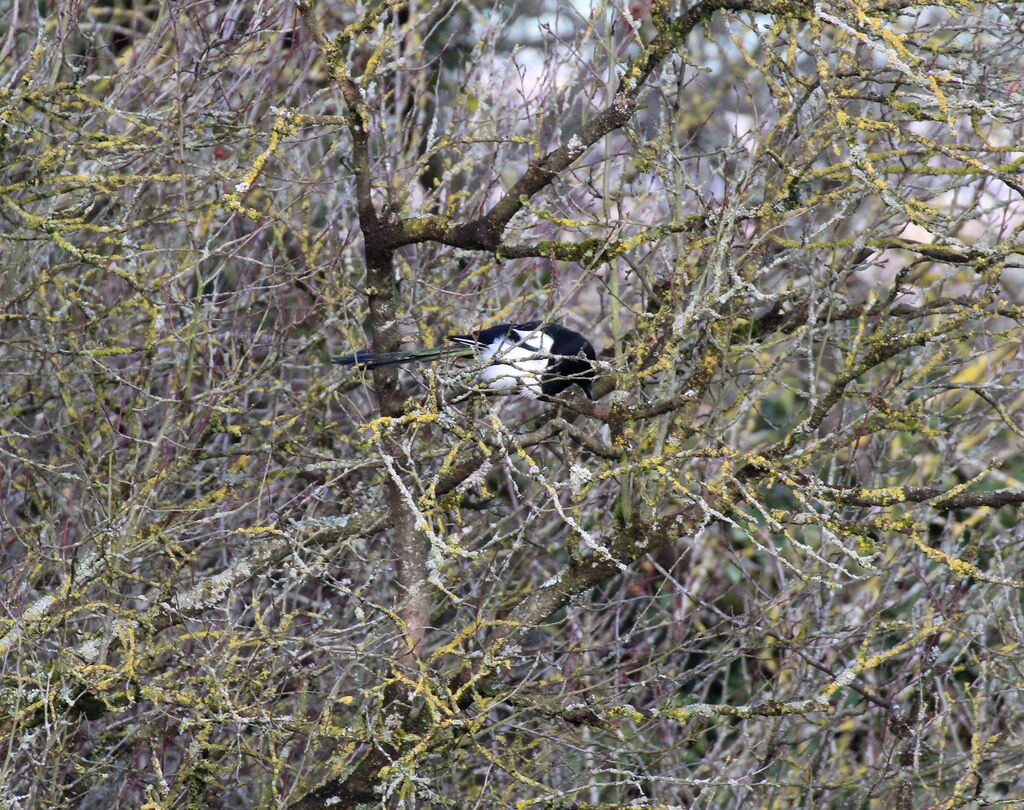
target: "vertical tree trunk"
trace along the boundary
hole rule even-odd
[[[366,258],[366,272],[373,350],[380,352],[396,351],[400,341],[396,312],[397,289],[394,278],[393,245],[401,243],[393,237],[402,232],[402,224],[385,209],[384,217],[378,214],[372,199],[371,159],[368,136],[369,117],[362,91],[346,66],[336,43],[329,41],[308,0],[299,0],[298,10],[332,72],[344,99],[349,132],[352,138],[357,208]],[[414,504],[407,502],[398,481],[388,476],[385,483],[390,514],[392,547],[397,560],[399,586],[403,593],[399,613],[404,625],[398,656],[403,665],[411,665],[423,638],[430,611],[426,581],[427,550],[424,537],[418,536]],[[384,368],[374,371],[374,385],[382,417],[397,417],[403,413],[404,398],[399,387],[397,370]],[[398,444],[390,438],[383,441],[382,452],[391,458],[396,472],[400,469]]]
[[[398,659],[404,666],[411,667],[415,655],[421,648],[430,613],[429,595],[426,579],[427,550],[425,537],[417,529],[414,505],[408,502],[397,481],[389,475],[385,481],[391,524],[392,549],[397,561],[398,584],[402,593],[399,615],[404,624],[404,639],[399,642]],[[399,349],[400,339],[395,306],[397,291],[394,276],[393,253],[379,244],[384,241],[386,222],[363,223],[367,262],[368,295],[373,349],[379,352],[390,352]],[[382,417],[402,416],[405,400],[398,383],[398,374],[396,368],[379,368],[374,371],[374,385]],[[383,443],[382,452],[391,457],[396,472],[400,470],[400,449],[397,441],[388,437]]]

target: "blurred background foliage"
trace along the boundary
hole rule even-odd
[[[1021,605],[1024,402],[1020,321],[1024,305],[1021,44],[1018,4],[736,2],[672,43],[627,125],[602,137],[511,220],[499,250],[485,253],[424,240],[396,253],[398,320],[411,345],[506,320],[552,319],[587,333],[600,350],[603,399],[584,413],[521,399],[454,402],[466,387],[455,366],[402,371],[407,417],[381,422],[368,379],[326,361],[368,344],[365,263],[346,110],[329,69],[291,2],[8,2],[0,12],[0,501],[4,753],[0,797],[5,807],[284,807],[385,751],[362,800],[391,806],[482,807],[955,807],[1011,805],[1024,799]],[[318,3],[313,9],[362,90],[375,206],[396,217],[478,218],[540,156],[578,137],[683,10],[671,4],[514,2]],[[394,661],[402,629],[384,482],[396,475],[415,504],[430,551],[432,620],[415,679]],[[493,642],[558,577],[612,557],[612,573],[573,591],[504,647]],[[472,666],[485,672],[468,699],[451,685]]]

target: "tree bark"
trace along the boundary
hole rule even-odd
[[[339,87],[346,106],[346,117],[352,142],[358,214],[366,258],[366,291],[369,306],[372,345],[374,352],[392,352],[399,348],[401,338],[396,315],[397,289],[394,276],[393,247],[402,225],[390,216],[380,216],[373,204],[368,132],[370,116],[364,104],[362,90],[349,74],[336,45],[328,40],[309,0],[302,0],[297,8]],[[415,653],[421,646],[430,612],[426,575],[427,550],[426,538],[417,531],[414,505],[406,501],[399,482],[389,475],[384,483],[390,515],[392,548],[397,561],[398,584],[402,594],[399,615],[403,623],[403,639],[399,641],[398,660],[407,668],[414,663]],[[397,417],[403,413],[405,398],[399,386],[397,369],[380,367],[374,371],[374,387],[382,417]],[[382,443],[381,452],[392,459],[393,466],[399,471],[399,446],[393,438],[387,436]]]

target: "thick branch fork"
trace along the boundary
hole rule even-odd
[[[431,241],[463,249],[499,252],[505,228],[526,204],[605,136],[628,123],[639,106],[641,94],[650,75],[679,47],[694,28],[718,10],[747,11],[805,18],[811,14],[809,3],[761,0],[703,0],[685,11],[675,20],[669,20],[655,3],[654,14],[660,19],[659,32],[636,60],[625,66],[622,80],[610,103],[585,124],[566,142],[529,165],[523,174],[486,214],[470,221],[460,222],[437,216],[416,217],[404,220],[381,220],[372,204],[370,163],[368,144],[369,115],[359,86],[349,75],[334,44],[329,41],[314,13],[312,0],[300,0],[297,7],[341,89],[348,113],[349,130],[352,137],[359,217],[365,233],[374,231],[374,249],[390,251],[412,244]],[[521,245],[512,252],[524,252]]]

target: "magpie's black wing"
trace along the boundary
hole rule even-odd
[[[551,355],[560,356],[558,360],[551,364],[544,376],[542,387],[543,393],[550,396],[555,395],[574,384],[578,385],[588,397],[592,398],[592,384],[597,372],[593,365],[596,360],[596,354],[592,345],[582,334],[557,324],[549,324],[544,327],[544,331],[552,340]]]

